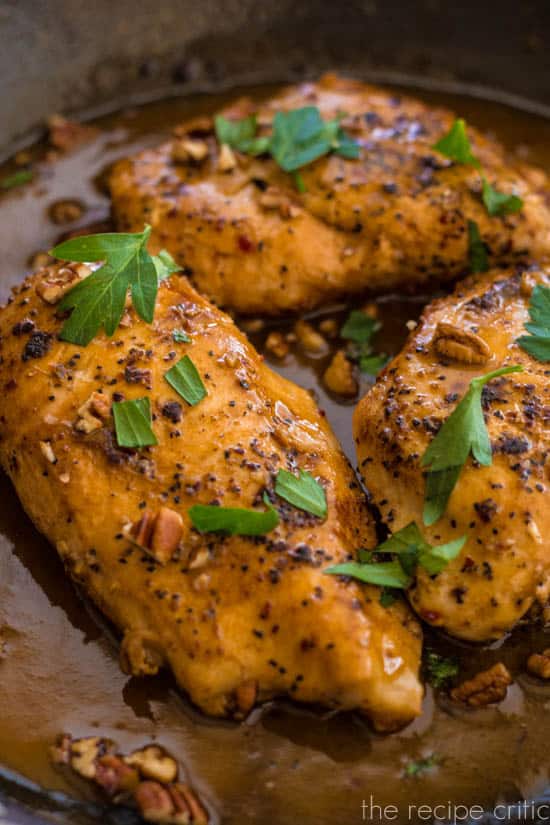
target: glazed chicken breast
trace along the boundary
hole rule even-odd
[[[354,430],[361,473],[374,502],[392,533],[415,521],[430,544],[438,545],[466,535],[467,540],[459,555],[433,578],[421,568],[409,593],[410,602],[424,620],[460,638],[475,641],[495,640],[510,630],[533,605],[546,605],[550,591],[550,519],[549,496],[550,399],[548,364],[535,359],[516,343],[529,319],[530,296],[535,283],[549,284],[548,272],[533,267],[527,271],[499,270],[469,279],[458,285],[453,295],[430,303],[402,352],[393,359],[355,410]],[[492,451],[492,466],[481,466],[470,456],[463,467],[442,517],[429,527],[422,526],[425,484],[422,456],[443,423],[464,396],[473,378],[507,365],[521,365],[524,371],[500,376],[487,383],[480,398]]]
[[[167,248],[185,269],[198,289],[219,304],[242,313],[274,314],[307,309],[361,291],[415,290],[468,273],[468,221],[476,222],[493,264],[522,260],[528,251],[536,257],[550,253],[550,211],[541,192],[546,185],[545,173],[522,167],[508,157],[498,143],[469,128],[468,135],[488,181],[501,192],[520,195],[525,204],[519,212],[502,217],[490,217],[481,199],[481,170],[452,162],[432,147],[453,125],[454,113],[356,81],[327,76],[317,83],[290,87],[260,104],[242,99],[223,112],[228,119],[240,119],[256,111],[261,133],[268,133],[275,113],[315,105],[325,120],[346,113],[342,125],[348,135],[360,143],[360,158],[349,160],[332,153],[300,169],[304,192],[298,192],[293,177],[285,172],[268,156],[252,157],[217,143],[212,118],[202,118],[177,127],[173,139],[116,164],[110,178],[114,215],[119,231],[141,231],[145,223],[152,225],[152,248]]]
[[[153,325],[139,320],[130,306],[114,336],[99,335],[85,348],[58,340],[61,322],[54,303],[69,285],[90,272],[86,265],[54,265],[27,279],[0,314],[1,351],[0,458],[32,520],[56,547],[71,575],[121,631],[123,667],[132,674],[153,674],[164,664],[171,668],[179,684],[204,712],[217,716],[246,714],[256,702],[282,695],[336,709],[360,709],[381,729],[396,729],[418,715],[423,692],[418,679],[421,630],[404,604],[385,609],[379,602],[380,590],[323,574],[326,567],[354,556],[356,547],[374,545],[375,535],[362,492],[330,429],[308,393],[271,372],[228,317],[197,294],[183,276],[175,275],[160,286]],[[188,508],[200,504],[265,511],[264,494],[279,513],[279,525],[266,535],[248,536],[200,532],[192,526]],[[120,448],[113,422],[112,402],[148,397],[157,445],[136,449]],[[280,469],[309,472],[325,490],[328,510],[324,519],[293,506],[274,493],[274,479]],[[192,407],[165,381],[165,372],[185,355],[191,357],[208,394]]]

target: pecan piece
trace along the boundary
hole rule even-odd
[[[61,265],[57,264],[45,267],[39,271],[40,280],[36,284],[36,292],[47,304],[54,304],[60,301],[62,297],[80,281],[86,277],[91,273],[91,269],[86,264],[78,263]]]
[[[208,825],[209,818],[207,812],[194,792],[189,786],[182,783],[176,783],[170,787],[170,792],[175,805],[177,806],[177,800],[183,798],[190,813],[191,821],[195,825]]]
[[[237,160],[235,155],[230,146],[226,144],[222,144],[218,156],[218,170],[224,173],[232,171],[237,166]]]
[[[484,364],[488,361],[491,355],[491,351],[484,339],[472,332],[460,328],[450,323],[441,321],[438,324],[432,340],[432,344],[437,354],[445,359],[465,364],[479,365]]]
[[[171,783],[177,778],[178,768],[176,761],[162,748],[157,745],[151,745],[133,752],[125,758],[126,764],[138,769],[141,775],[148,779],[154,780],[163,783]]]
[[[183,535],[183,520],[179,513],[167,507],[161,507],[157,513],[146,510],[141,518],[126,529],[126,534],[129,539],[140,546],[144,550],[155,558],[160,564],[166,564],[173,556],[178,549]]]
[[[506,697],[507,687],[514,681],[504,663],[499,662],[486,671],[482,671],[471,679],[466,681],[451,691],[451,698],[456,701],[464,703],[472,707],[482,707],[502,701]]]
[[[77,417],[74,426],[76,430],[87,434],[101,428],[110,414],[110,405],[106,397],[101,393],[94,391],[83,405],[77,410]]]
[[[527,668],[530,673],[546,680],[550,678],[550,648],[546,648],[541,654],[535,653],[530,656],[527,662]]]
[[[74,771],[86,779],[95,779],[98,759],[106,754],[112,746],[109,740],[99,737],[88,737],[73,741],[71,745],[69,764]]]
[[[112,797],[122,793],[127,794],[132,792],[139,785],[139,773],[135,768],[130,766],[119,756],[112,754],[107,754],[97,759],[96,769],[94,778],[97,784],[99,784],[108,795]]]
[[[171,155],[173,160],[177,163],[195,163],[199,164],[206,159],[209,153],[209,148],[206,141],[193,139],[178,139],[173,142]]]
[[[323,376],[323,380],[327,388],[334,393],[346,397],[352,398],[357,395],[359,388],[358,382],[355,376],[354,366],[346,356],[344,350],[340,350],[336,352]]]
[[[162,823],[169,825],[174,822],[173,817],[175,810],[169,791],[159,783],[151,781],[144,781],[139,784],[135,792],[135,800],[141,815],[147,822]],[[190,821],[187,813],[187,819],[181,820],[184,824]]]

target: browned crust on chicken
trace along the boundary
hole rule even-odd
[[[373,389],[362,399],[355,412],[354,427],[361,473],[384,520],[393,532],[414,520],[421,527],[425,485],[420,460],[438,429],[464,395],[471,379],[505,365],[522,364],[525,371],[495,379],[483,390],[483,408],[493,451],[493,466],[481,467],[469,457],[441,519],[423,531],[430,543],[441,544],[466,534],[468,540],[458,557],[433,579],[422,569],[408,597],[422,618],[458,637],[479,641],[498,638],[512,628],[536,601],[547,602],[550,586],[549,429],[550,413],[549,366],[527,355],[514,341],[525,332],[531,289],[535,282],[548,282],[548,273],[534,268],[527,272],[497,271],[470,279],[458,285],[452,296],[430,303],[401,353],[384,370]],[[462,341],[467,351],[438,346],[442,328],[455,342]],[[477,353],[489,351],[483,362],[469,356],[467,343],[470,335],[484,344],[468,344]]]
[[[528,251],[535,257],[550,253],[550,213],[541,190],[547,186],[545,173],[517,165],[495,141],[486,139],[472,127],[468,133],[488,180],[502,191],[520,195],[525,202],[522,211],[505,217],[490,217],[481,200],[481,173],[472,167],[455,164],[431,148],[453,123],[454,113],[356,81],[326,75],[319,82],[290,87],[260,104],[258,119],[265,129],[276,111],[315,104],[326,119],[345,111],[344,127],[362,146],[360,160],[347,160],[332,154],[300,170],[307,192],[300,195],[291,178],[268,157],[254,159],[235,151],[229,168],[215,139],[211,119],[182,125],[173,139],[116,164],[110,180],[114,214],[119,230],[141,231],[145,223],[153,225],[152,244],[157,250],[165,246],[189,272],[199,290],[220,304],[242,312],[276,313],[312,307],[363,290],[419,289],[430,283],[446,282],[468,272],[468,219],[476,222],[494,264],[524,259]],[[243,117],[258,108],[251,100],[240,100],[223,113],[231,117]]]
[[[419,713],[422,692],[418,677],[421,632],[403,604],[385,610],[379,603],[379,591],[323,574],[327,565],[351,558],[358,546],[373,546],[376,537],[357,482],[330,429],[306,392],[271,372],[228,317],[199,297],[184,277],[174,276],[160,287],[154,323],[147,326],[130,311],[113,338],[99,335],[85,349],[57,340],[61,324],[52,306],[40,297],[42,279],[51,276],[45,271],[27,280],[0,314],[0,458],[33,522],[56,546],[71,575],[123,632],[124,664],[131,673],[153,674],[166,663],[196,704],[211,715],[244,715],[254,703],[279,694],[337,709],[360,708],[381,728],[394,728]],[[191,526],[187,509],[197,503],[262,508],[265,489],[280,512],[280,525],[268,535],[254,538],[199,535]],[[110,408],[113,400],[150,397],[158,446],[126,451],[117,447]],[[326,489],[329,516],[323,521],[287,504],[273,494],[275,476],[280,467],[309,470]],[[196,407],[189,407],[164,380],[165,371],[187,353],[203,378],[208,394]],[[193,343],[174,344],[171,330],[184,328]],[[147,371],[147,382],[136,383],[127,371],[128,365]]]

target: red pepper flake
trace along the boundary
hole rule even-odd
[[[246,236],[240,235],[238,238],[238,243],[239,249],[243,252],[247,253],[253,251],[254,245],[252,241]]]

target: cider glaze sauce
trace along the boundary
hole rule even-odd
[[[125,751],[154,740],[163,745],[181,762],[193,784],[224,823],[264,822],[273,825],[384,822],[377,808],[362,808],[362,803],[397,807],[397,822],[417,821],[414,805],[457,804],[491,806],[537,796],[547,788],[550,763],[547,731],[550,688],[524,671],[528,653],[549,646],[542,629],[519,627],[509,639],[486,648],[452,642],[426,629],[426,640],[433,649],[460,660],[462,679],[504,660],[516,679],[502,705],[472,712],[461,709],[427,687],[423,715],[401,733],[379,737],[356,714],[324,715],[288,704],[270,703],[242,724],[209,720],[192,708],[168,675],[140,680],[123,675],[118,664],[116,638],[67,579],[54,549],[32,528],[6,478],[0,477],[0,636],[4,651],[0,661],[0,776],[18,774],[55,795],[33,798],[34,807],[56,811],[56,792],[80,801],[95,799],[92,789],[59,773],[51,764],[47,749],[60,731],[78,736],[110,736]],[[228,98],[210,96],[151,104],[101,119],[97,138],[52,163],[39,163],[34,181],[0,197],[1,301],[28,270],[32,254],[51,248],[63,231],[107,221],[109,206],[104,185],[105,171],[115,159],[160,141],[176,123],[189,116],[216,109]],[[494,134],[531,163],[550,169],[550,121],[490,101],[420,92],[422,99],[450,106],[471,123]],[[295,347],[283,364],[265,353],[273,368],[315,393],[354,465],[351,419],[354,404],[329,396],[320,379],[331,354],[308,358]],[[395,354],[407,336],[406,321],[417,317],[429,296],[404,299],[387,295],[377,300],[382,328],[375,341],[376,349]],[[85,209],[82,218],[66,227],[55,226],[48,214],[53,203],[67,199],[79,201]],[[436,766],[418,777],[405,776],[407,762],[436,755]],[[261,350],[270,329],[291,330],[292,321],[270,322],[250,336]],[[96,818],[77,803],[68,816],[70,822],[114,821],[105,812]],[[315,323],[326,316],[344,319],[347,307],[311,315]],[[44,145],[29,149],[34,160],[44,158]],[[13,163],[6,165],[2,177],[14,171]]]

